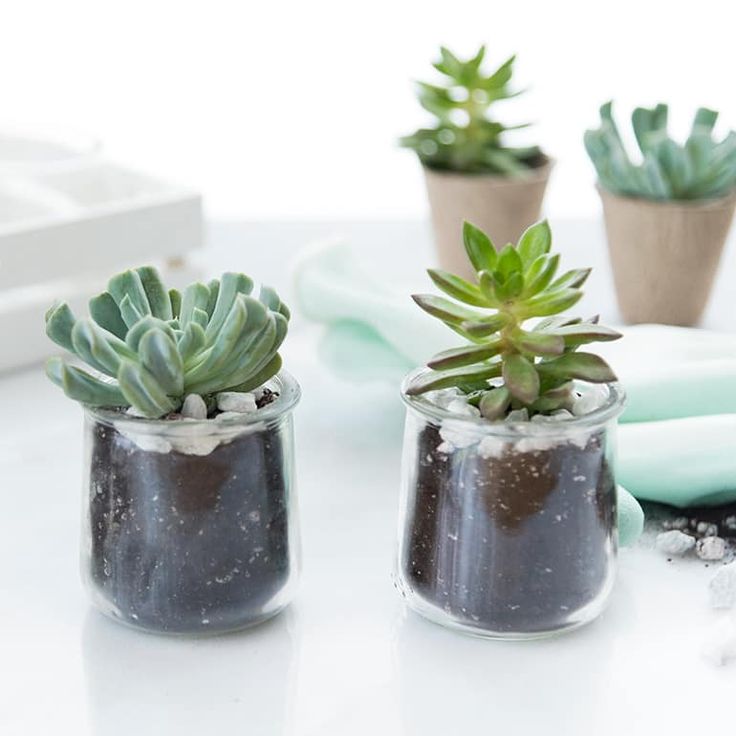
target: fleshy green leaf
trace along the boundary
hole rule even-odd
[[[550,251],[552,239],[551,232],[548,221],[544,220],[531,226],[524,232],[519,241],[518,248],[518,252],[524,265],[528,268],[539,256],[547,254]]]
[[[497,339],[482,345],[466,346],[450,349],[437,354],[427,363],[428,367],[437,370],[444,370],[471,365],[487,360],[497,355],[500,351],[501,347],[501,339]]]
[[[479,403],[479,408],[482,416],[490,421],[494,421],[505,415],[511,403],[511,395],[508,389],[504,387],[498,387],[491,390],[484,392]]]
[[[52,358],[47,361],[46,368],[47,375],[54,383],[60,387],[69,398],[93,406],[107,406],[112,407],[130,405],[115,382],[106,382],[92,376],[86,372],[75,367],[66,365],[60,358]]]
[[[161,280],[159,273],[154,267],[146,266],[135,269],[141,281],[152,315],[165,321],[173,318],[170,299]]]
[[[174,410],[177,404],[169,398],[154,376],[141,366],[129,361],[123,361],[118,374],[118,383],[123,394],[128,403],[136,408],[145,416],[149,418],[158,418]]]
[[[521,307],[520,312],[524,318],[533,317],[541,317],[556,314],[570,308],[579,301],[582,296],[582,292],[576,289],[571,289],[567,288],[552,292],[544,292],[524,302]]]
[[[475,337],[482,337],[493,334],[507,326],[510,322],[510,317],[502,312],[495,315],[478,319],[471,321],[464,321],[459,326],[468,334]]]
[[[104,292],[99,295],[91,299],[89,303],[89,309],[92,319],[104,329],[121,339],[125,339],[128,328],[126,324],[123,320],[118,306],[112,296],[108,292]]]
[[[48,337],[63,348],[71,352],[75,351],[72,344],[72,332],[75,322],[75,318],[67,303],[59,303],[48,310],[45,317],[46,325],[46,333]]]
[[[445,322],[450,324],[459,325],[464,322],[482,317],[480,313],[469,310],[444,298],[429,294],[418,294],[411,297],[419,307],[431,315],[440,319]]]
[[[477,272],[484,270],[493,271],[496,265],[497,259],[497,253],[489,237],[478,228],[465,220],[463,224],[463,241],[466,252],[472,264]]]
[[[495,363],[472,369],[467,368],[448,371],[436,371],[420,376],[411,383],[407,390],[408,395],[418,395],[433,390],[486,381],[501,376],[501,361]]]
[[[494,302],[483,293],[478,286],[470,283],[459,277],[442,270],[436,269],[429,269],[428,274],[436,286],[450,296],[463,302],[475,306],[484,307],[493,306]]]
[[[528,405],[535,401],[539,397],[540,383],[539,375],[533,364],[523,356],[519,354],[504,356],[502,373],[505,386],[513,397]]]
[[[617,380],[616,376],[608,364],[598,355],[582,352],[570,352],[549,361],[538,364],[537,369],[541,375],[569,379],[575,378],[596,383],[611,382]]]
[[[158,384],[168,396],[182,396],[184,386],[184,369],[181,356],[174,341],[161,330],[151,329],[142,336],[139,346],[139,353],[142,366],[156,378]]]
[[[565,346],[565,339],[557,334],[552,334],[540,332],[528,332],[521,329],[518,333],[513,335],[513,343],[519,350],[533,355],[548,356],[560,355],[564,352]]]

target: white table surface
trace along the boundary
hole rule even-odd
[[[482,641],[447,631],[406,611],[391,582],[403,413],[395,387],[378,384],[355,386],[336,379],[320,365],[314,349],[321,331],[296,319],[285,350],[286,365],[303,385],[304,397],[296,416],[298,478],[302,524],[304,572],[296,602],[281,616],[249,632],[217,638],[186,640],[143,635],[108,621],[88,607],[77,573],[81,464],[81,412],[34,368],[0,377],[0,732],[3,736],[223,734],[322,736],[472,734],[687,734],[712,731],[729,733],[736,722],[736,663],[718,669],[702,659],[699,647],[708,627],[719,617],[707,607],[706,586],[712,571],[699,562],[672,563],[644,545],[621,552],[618,581],[609,607],[598,621],[574,633],[544,641],[513,643]],[[418,224],[261,224],[212,227],[206,261],[212,272],[232,267],[258,274],[288,294],[287,263],[296,250],[310,240],[341,233],[395,278],[417,273],[427,254],[425,227]],[[555,237],[565,265],[598,265],[588,289],[587,308],[617,319],[599,224],[558,223]],[[705,325],[736,331],[736,244],[730,243]]]

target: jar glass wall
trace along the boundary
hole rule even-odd
[[[580,391],[603,391],[602,406],[584,417],[534,422],[492,423],[477,417],[458,417],[433,404],[427,397],[406,395],[406,381],[402,392],[407,408],[403,461],[396,584],[410,607],[431,620],[478,635],[501,638],[533,638],[572,628],[592,620],[602,611],[614,582],[617,543],[616,520],[616,489],[613,471],[616,421],[624,402],[618,386],[580,387]]]
[[[253,413],[203,420],[152,420],[136,418],[117,411],[85,408],[85,469],[81,559],[83,578],[95,605],[106,614],[122,622],[153,632],[190,634],[223,632],[251,626],[277,613],[291,601],[298,571],[299,544],[294,475],[293,410],[301,394],[295,380],[283,372],[266,384],[279,398]]]

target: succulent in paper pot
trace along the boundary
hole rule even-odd
[[[94,373],[67,364],[60,358],[51,358],[47,365],[47,374],[69,397],[90,406],[133,407],[144,417],[157,418],[180,409],[187,395],[199,394],[212,404],[214,395],[223,392],[247,392],[260,386],[279,371],[282,362],[278,350],[287,333],[289,311],[272,288],[261,286],[257,296],[253,296],[253,281],[244,274],[228,273],[207,283],[192,283],[181,293],[165,288],[157,271],[150,266],[122,272],[110,279],[107,290],[90,301],[90,317],[77,319],[65,302],[52,307],[46,315],[46,332],[54,342],[73,353],[90,367]]]
[[[597,318],[585,320],[560,314],[578,303],[590,269],[575,269],[558,276],[559,255],[551,253],[551,232],[546,220],[529,227],[516,245],[508,244],[498,252],[486,234],[466,221],[463,228],[463,241],[477,278],[472,282],[441,270],[430,269],[429,274],[434,283],[454,301],[432,294],[420,294],[413,297],[420,307],[468,340],[469,344],[439,353],[428,362],[431,372],[419,376],[409,385],[407,393],[413,395],[450,387],[461,389],[487,420],[498,420],[513,410],[526,409],[529,416],[571,409],[575,397],[574,379],[600,384],[615,381],[617,376],[600,356],[580,348],[591,343],[619,339],[620,333],[597,323]]]
[[[277,613],[290,601],[297,573],[297,536],[294,506],[293,410],[299,398],[299,385],[281,368],[279,349],[287,333],[289,311],[273,289],[265,286],[254,292],[254,282],[245,274],[229,273],[207,283],[192,283],[181,293],[165,288],[155,268],[142,267],[113,276],[104,292],[89,302],[90,317],[76,318],[66,303],[53,306],[45,317],[48,336],[88,365],[82,369],[55,357],[47,363],[48,375],[67,395],[83,404],[85,417],[85,509],[82,544],[83,576],[94,604],[111,617],[150,632],[183,633],[224,632],[253,625]]]
[[[672,139],[668,131],[668,105],[659,104],[652,108],[636,108],[631,117],[633,132],[639,148],[637,161],[629,155],[612,114],[612,102],[601,106],[599,128],[585,132],[585,146],[597,173],[614,280],[621,313],[625,321],[633,323],[662,323],[691,327],[699,322],[707,304],[736,207],[736,130],[720,138],[713,135],[718,113],[706,108],[697,109],[687,139],[682,144]]]
[[[684,144],[677,143],[668,133],[668,105],[659,104],[652,108],[635,108],[630,119],[642,160],[638,163],[633,162],[624,145],[612,112],[612,103],[608,102],[600,107],[600,127],[585,133],[585,145],[602,185],[613,193],[656,200],[694,200],[716,198],[726,195],[736,187],[736,131],[731,131],[721,140],[716,139],[713,132],[719,113],[706,108],[700,108],[696,111],[689,134]]]
[[[489,74],[481,68],[485,57],[485,46],[481,46],[477,53],[467,60],[462,60],[444,46],[440,50],[440,59],[432,65],[443,76],[440,84],[417,82],[417,93],[420,104],[435,117],[434,126],[422,128],[400,140],[400,144],[415,151],[425,166],[436,169],[470,173],[517,174],[538,163],[540,152],[536,146],[519,148],[506,146],[502,138],[507,131],[526,127],[526,124],[507,126],[489,116],[494,103],[520,94],[511,90],[510,84],[515,56],[511,57]]]

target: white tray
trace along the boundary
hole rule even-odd
[[[110,275],[127,267],[150,263],[162,267],[167,278],[179,282],[193,275],[187,261],[188,254],[202,244],[201,196],[197,193],[104,161],[97,161],[33,176],[9,178],[0,183],[0,371],[37,361],[57,351],[43,333],[43,316],[46,310],[56,299],[65,299],[82,311],[88,298],[101,289]]]

